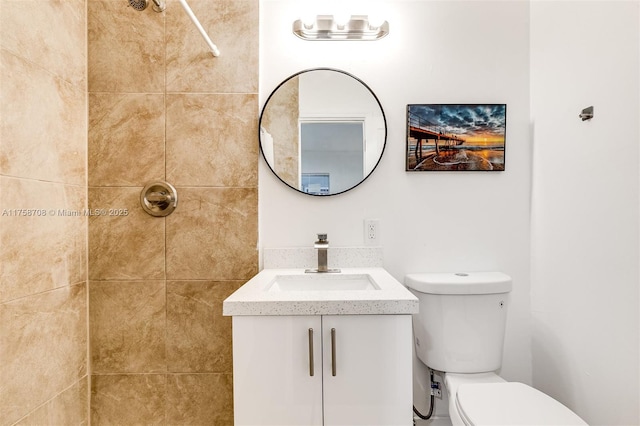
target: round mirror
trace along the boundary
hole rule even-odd
[[[323,68],[303,71],[288,78],[273,91],[267,100],[260,116],[260,147],[266,162],[277,177],[287,185],[303,193],[322,196],[339,194],[357,186],[369,176],[380,161],[386,142],[386,120],[380,102],[368,86],[354,76],[339,70]]]

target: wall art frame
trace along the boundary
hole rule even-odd
[[[407,123],[406,134],[406,171],[505,171],[506,135],[506,104],[408,104],[406,114]]]

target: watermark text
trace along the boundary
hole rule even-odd
[[[86,209],[51,209],[29,208],[16,208],[14,209],[2,209],[0,216],[3,217],[80,217],[103,216],[128,216],[129,210],[125,208],[108,208]]]

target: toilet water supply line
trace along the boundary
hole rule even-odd
[[[179,0],[183,8],[196,27],[199,31],[202,36],[209,47],[214,57],[220,56],[220,52],[216,45],[212,42],[210,38],[202,26],[190,7],[186,1],[187,0]]]
[[[434,412],[435,400],[435,389],[439,389],[439,384],[434,383],[434,374],[433,370],[429,369],[430,373],[430,386],[431,390],[430,395],[430,405],[428,414],[426,416],[420,413],[414,405],[413,410],[414,412],[420,419],[427,420],[431,418]],[[415,425],[415,420],[414,423]]]

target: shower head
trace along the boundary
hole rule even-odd
[[[149,4],[149,0],[128,0],[129,4],[133,8],[138,11],[142,11],[146,9]],[[152,0],[154,4],[152,9],[156,12],[163,12],[166,8],[164,0]]]
[[[147,8],[148,4],[148,0],[128,0],[130,6],[134,8],[136,10],[141,11]]]

